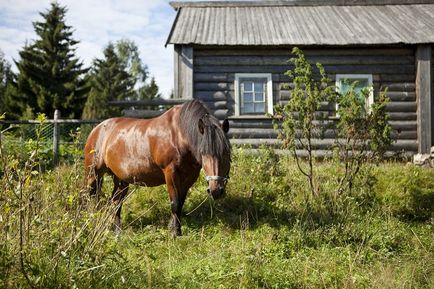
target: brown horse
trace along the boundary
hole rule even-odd
[[[203,168],[208,182],[208,194],[215,199],[223,196],[230,168],[230,144],[226,134],[230,128],[227,119],[221,124],[200,101],[192,100],[180,106],[175,106],[160,116],[152,119],[115,118],[107,119],[94,128],[88,137],[84,150],[87,184],[91,195],[97,195],[100,191],[104,174],[108,173],[113,176],[114,186],[112,194],[112,199],[117,206],[115,221],[116,230],[120,231],[121,223],[120,217],[123,199],[127,194],[129,184],[137,184],[151,187],[166,184],[169,195],[172,214],[169,224],[169,228],[174,236],[181,235],[180,215],[188,191],[198,178],[201,168]]]

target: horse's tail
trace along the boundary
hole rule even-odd
[[[92,130],[87,139],[84,149],[84,156],[85,178],[85,182],[86,190],[89,191],[90,195],[97,195],[100,188],[102,182],[101,161],[101,148],[102,140],[101,129],[105,126],[105,122],[101,123]]]

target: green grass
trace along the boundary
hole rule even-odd
[[[287,157],[278,157],[266,149],[256,156],[248,155],[242,150],[235,150],[226,198],[213,203],[207,201],[200,205],[206,196],[206,185],[202,176],[190,192],[183,210],[182,226],[184,236],[172,240],[167,229],[167,222],[170,215],[168,197],[164,187],[150,188],[132,187],[122,213],[124,231],[118,238],[111,230],[112,206],[106,205],[112,184],[108,177],[104,183],[104,190],[108,194],[102,198],[102,208],[95,210],[95,205],[82,191],[83,178],[81,164],[67,165],[33,176],[26,185],[21,200],[14,192],[14,187],[7,184],[5,177],[1,180],[0,211],[0,288],[16,288],[32,286],[36,288],[434,288],[434,170],[401,163],[388,162],[377,166],[367,165],[356,181],[353,191],[338,196],[335,192],[337,177],[343,168],[331,161],[323,161],[317,169],[321,194],[317,197],[310,196],[306,179],[299,174],[293,161]],[[22,250],[23,268],[20,263],[20,234],[23,239]],[[19,230],[20,209],[22,218],[23,230]]]

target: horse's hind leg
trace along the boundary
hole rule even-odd
[[[128,192],[128,188],[129,184],[120,180],[115,176],[113,176],[114,187],[113,189],[112,196],[112,200],[116,207],[115,221],[114,224],[116,233],[119,234],[121,230],[121,213],[123,201]]]
[[[103,175],[94,173],[93,174],[87,177],[87,186],[89,193],[91,197],[97,197],[100,195],[103,179]]]

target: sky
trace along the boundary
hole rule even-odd
[[[165,44],[177,12],[169,5],[169,0],[57,0],[61,5],[67,7],[66,24],[73,27],[73,38],[81,42],[77,46],[76,54],[83,62],[85,66],[90,66],[93,59],[102,57],[104,48],[110,41],[115,42],[121,39],[133,40],[139,48],[141,59],[148,67],[150,74],[154,76],[159,87],[164,97],[168,97],[173,89],[173,46],[169,45],[165,49]],[[4,57],[12,64],[14,59],[19,60],[18,52],[22,49],[26,42],[31,43],[36,37],[32,22],[43,20],[38,12],[46,12],[52,1],[48,0],[0,0],[0,50],[4,53]]]

